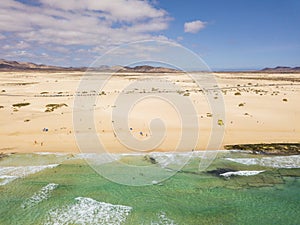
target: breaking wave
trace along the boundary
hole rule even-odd
[[[31,166],[16,166],[14,167],[10,166],[0,167],[0,176],[1,182],[0,180],[0,185],[5,185],[14,180],[18,178],[22,178],[27,176],[41,171],[45,169],[57,167],[60,164],[51,164],[51,165]]]
[[[132,207],[120,205],[115,205],[103,202],[99,202],[90,198],[77,197],[74,204],[68,205],[62,208],[58,209],[51,210],[48,215],[46,221],[43,225],[73,224],[82,225],[119,225],[125,222],[132,209]]]
[[[49,198],[50,198],[52,191],[58,187],[58,184],[52,183],[49,184],[43,187],[40,191],[36,192],[33,196],[28,199],[23,203],[22,203],[21,207],[24,208],[32,207]]]
[[[254,158],[227,158],[225,159],[231,161],[247,165],[258,165],[267,167],[280,168],[300,168],[300,155],[294,155],[290,156],[276,156],[272,157]]]

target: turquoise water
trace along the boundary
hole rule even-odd
[[[33,224],[188,224],[192,225],[197,224],[300,224],[300,192],[300,160],[298,156],[288,157],[272,157],[248,155],[237,152],[219,152],[218,156],[206,171],[198,171],[200,157],[192,157],[188,164],[173,176],[161,182],[145,186],[131,186],[119,184],[102,177],[81,157],[71,155],[39,154],[15,154],[0,160],[0,216],[0,225],[18,224],[22,225]],[[145,160],[143,156],[127,156],[119,156],[117,161],[101,164],[99,168],[107,171],[118,172],[114,168],[118,167],[120,161],[129,164],[148,166],[155,173],[171,173],[169,168],[165,168],[159,161],[154,165]],[[236,171],[261,171],[255,175],[223,177],[208,172],[220,168],[224,168]],[[114,176],[124,179],[133,179],[126,172],[125,166],[122,173]],[[241,158],[243,163],[238,162]]]

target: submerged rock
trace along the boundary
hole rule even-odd
[[[144,160],[149,162],[153,164],[157,164],[157,161],[155,160],[156,159],[148,155],[145,155],[144,158]]]
[[[237,172],[237,170],[235,170],[228,168],[218,168],[215,170],[207,171],[207,173],[212,174],[217,176],[221,176],[221,174],[222,174],[230,172]]]
[[[8,155],[3,153],[0,153],[0,159],[7,157],[8,157]]]

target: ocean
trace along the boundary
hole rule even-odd
[[[50,153],[12,154],[0,160],[0,225],[58,225],[62,224],[72,225],[115,224],[142,225],[170,225],[181,224],[188,225],[213,224],[218,225],[251,224],[300,224],[300,156],[282,156],[254,155],[237,151],[218,151],[217,156],[209,167],[204,170],[199,170],[199,164],[203,158],[202,153],[190,153],[185,155],[177,153],[152,153],[146,156],[141,154],[135,155],[116,154],[111,157],[102,155]],[[93,159],[94,167],[89,159]],[[138,171],[132,172],[132,167]]]

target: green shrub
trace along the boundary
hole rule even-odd
[[[208,117],[212,117],[212,114],[210,113],[206,113],[207,118]]]
[[[218,125],[221,126],[225,125],[224,124],[223,120],[221,119],[218,120]]]

